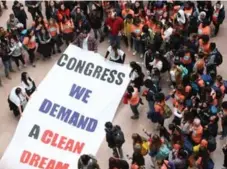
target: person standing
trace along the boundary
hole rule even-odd
[[[23,48],[21,42],[16,39],[18,38],[11,38],[9,44],[9,45],[11,51],[9,55],[11,55],[13,59],[14,60],[16,65],[18,68],[19,71],[21,68],[19,62],[20,60],[21,62],[25,68],[26,66],[25,61],[22,55],[22,52]]]
[[[57,6],[56,2],[51,0],[52,1],[45,1],[46,12],[46,16],[47,20],[51,20],[49,19],[54,18],[56,21],[57,17],[57,13],[58,9],[57,11]]]
[[[106,58],[106,60],[109,55],[109,60],[113,62],[124,64],[125,58],[125,54],[122,50],[117,48],[117,44],[115,43],[113,44],[112,45],[108,47],[105,58]]]
[[[19,21],[19,22],[23,24],[24,29],[28,28],[27,27],[27,21],[25,20],[29,19],[27,17],[26,11],[25,13],[24,7],[19,1],[15,0],[13,5],[12,8],[13,12],[15,16]]]
[[[121,129],[119,125],[113,126],[114,125],[110,122],[106,122],[105,124],[106,140],[108,144],[108,147],[112,149],[113,150],[113,154],[114,156],[119,158],[123,158],[123,154],[122,145],[123,145],[125,141],[124,136],[124,134]]]
[[[26,0],[25,3],[25,5],[28,7],[28,11],[31,13],[33,21],[35,21],[37,15],[41,17],[43,17],[41,10],[41,5],[42,1],[38,1]]]
[[[85,50],[90,51],[97,52],[98,48],[97,42],[95,38],[91,36],[89,32],[90,32],[90,28],[88,28],[84,30],[83,31],[76,39],[73,43],[75,45]]]
[[[51,36],[52,50],[54,55],[55,53],[55,46],[56,44],[58,53],[61,53],[61,49],[60,48],[63,43],[61,38],[60,37],[60,33],[59,26],[56,21],[52,18],[50,18],[48,26],[48,30]]]
[[[226,138],[227,134],[227,101],[224,101],[222,104],[223,114],[221,115],[222,129],[222,136],[219,138],[222,140]]]
[[[95,39],[98,39],[98,34],[99,32],[100,39],[100,43],[104,41],[104,36],[101,28],[102,24],[102,20],[103,21],[101,17],[97,14],[100,12],[96,10],[92,10],[89,16],[89,19],[91,27],[93,30],[95,35]]]
[[[130,105],[130,107],[133,113],[133,116],[131,116],[131,119],[136,120],[134,119],[139,119],[139,114],[138,107],[140,103],[140,99],[138,89],[134,87],[130,86],[128,86],[127,91],[127,98]]]
[[[61,21],[60,24],[61,31],[63,34],[63,39],[65,40],[67,47],[69,44],[70,43],[71,43],[74,37],[74,25],[72,21],[73,20],[68,17],[63,17],[62,23]]]
[[[16,18],[15,18],[14,14],[10,14],[9,17],[8,21],[7,22],[7,29],[11,34],[16,35],[17,35],[17,31],[18,27],[17,27],[19,23],[19,20]]]
[[[220,25],[222,24],[225,18],[225,11],[223,3],[222,5],[220,1],[217,1],[213,8],[213,13],[212,20],[215,27],[215,33],[214,31],[215,36],[218,34]]]
[[[36,89],[36,85],[33,79],[29,76],[27,72],[22,72],[21,75],[21,84],[22,86],[25,90],[27,95],[30,96],[31,96]]]
[[[116,42],[114,43],[118,44],[118,48],[120,48],[120,44],[121,32],[123,28],[123,19],[117,16],[117,13],[114,11],[113,10],[110,14],[110,17],[107,18],[105,22],[106,27],[107,26],[109,33],[110,43]]]
[[[36,38],[34,34],[34,31],[32,30],[28,31],[27,32],[27,33],[23,40],[23,44],[24,48],[28,51],[30,63],[31,63],[33,67],[37,67],[36,66],[34,62],[35,58],[35,53],[34,53],[36,49]]]
[[[1,44],[0,42],[0,56],[2,60],[4,67],[5,74],[6,78],[10,79],[11,81],[11,78],[9,74],[9,72],[14,72],[14,69],[13,71],[11,61],[10,54],[9,56],[10,51],[8,47],[7,42],[3,42],[3,40]]]
[[[38,38],[40,43],[38,47],[37,51],[43,55],[44,59],[52,57],[51,56],[52,49],[51,42],[51,36],[45,27],[42,27],[39,33],[38,34]]]

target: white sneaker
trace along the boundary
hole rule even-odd
[[[143,54],[140,54],[140,58],[143,58]]]
[[[25,68],[28,66],[25,64],[22,66]]]
[[[133,53],[133,55],[134,57],[137,53],[135,50]]]

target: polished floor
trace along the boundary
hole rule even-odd
[[[4,86],[0,88],[0,103],[1,107],[0,114],[0,157],[3,155],[4,151],[12,138],[14,133],[17,126],[18,121],[9,110],[7,102],[7,97],[12,87],[17,86],[20,82],[20,71],[11,74],[12,80],[5,79],[3,71],[1,64],[0,74]],[[142,129],[145,129],[154,134],[154,126],[146,117],[146,113],[148,108],[145,102],[145,105],[139,108],[140,112],[140,119],[135,121],[130,119],[131,111],[128,105],[120,105],[113,121],[114,123],[121,126],[126,138],[126,142],[123,146],[123,150],[125,155],[127,154],[132,155],[132,144],[131,135],[135,132],[139,133],[143,135]],[[221,27],[220,31],[217,37],[211,40],[216,42],[219,50],[220,50],[224,57],[224,61],[222,65],[218,68],[219,73],[227,80],[227,58],[227,23],[226,19]],[[60,56],[57,54],[52,57],[52,60],[43,61],[42,60],[37,61],[37,66],[38,67],[34,68],[30,66],[22,70],[29,72],[30,76],[39,84],[51,68],[55,62]],[[108,147],[104,139],[97,154],[97,158],[102,169],[108,168],[108,159],[112,153]],[[223,163],[223,154],[221,150],[222,145],[227,141],[225,140],[220,142],[218,137],[218,149],[211,155],[215,162],[215,169],[220,169]],[[8,18],[10,13],[12,13],[11,6],[13,1],[7,1],[9,9],[4,11],[2,16],[0,18],[0,26],[6,27],[6,22]],[[127,63],[133,60],[141,62],[142,60],[137,56],[133,56],[132,52],[128,52],[126,48],[123,47],[123,49],[126,53],[126,61]],[[107,40],[99,45],[98,52],[104,55],[109,44],[108,44]],[[162,84],[163,90],[167,93],[169,89],[167,83],[165,76],[162,79]],[[147,168],[149,168],[151,161],[147,155],[146,160],[146,164]],[[28,23],[31,23],[31,17],[30,13],[27,13],[29,19]],[[92,138],[91,143],[92,145]]]

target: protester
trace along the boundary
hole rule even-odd
[[[52,50],[51,37],[50,33],[48,31],[45,27],[42,27],[40,31],[37,35],[39,41],[39,45],[37,51],[38,52],[42,54],[44,59],[52,57],[51,56]]]
[[[18,86],[19,87],[14,87],[11,91],[8,98],[8,102],[9,104],[10,110],[12,110],[15,116],[15,117],[20,116],[22,116],[23,110],[24,110],[26,105],[29,98],[26,93],[24,89],[23,88]]]
[[[91,155],[86,154],[82,154],[84,155],[81,155],[78,161],[78,169],[100,169],[99,165],[95,157]]]
[[[21,62],[25,68],[26,66],[25,61],[23,57],[22,50],[23,52],[23,47],[21,42],[16,39],[18,38],[13,37],[8,41],[10,41],[9,43],[9,47],[11,52],[8,54],[12,56],[13,60],[14,60],[16,65],[19,71],[21,68],[20,64],[19,66],[19,61],[21,61]]]
[[[27,72],[23,72],[22,74],[21,72],[21,84],[22,86],[25,90],[27,95],[29,96],[33,95],[32,94],[36,89],[36,85],[33,79],[30,77],[29,76]]]
[[[27,27],[27,20],[28,18],[26,13],[24,9],[24,7],[19,1],[15,0],[12,8],[13,11],[15,16],[19,21],[19,22],[23,24],[23,28],[26,29]]]
[[[25,4],[28,8],[28,12],[30,12],[33,20],[34,21],[37,15],[40,16],[42,16],[41,7],[41,1],[34,1],[26,0],[25,3]]]
[[[114,125],[110,122],[106,122],[105,124],[106,140],[108,144],[108,147],[112,149],[113,151],[113,155],[119,158],[123,158],[123,154],[122,145],[123,145],[125,141],[124,136],[124,134],[121,129],[119,125],[113,126]]]
[[[75,45],[85,50],[90,51],[96,52],[98,51],[98,47],[96,39],[93,37],[92,36],[90,33],[90,28],[87,28],[83,30],[83,31],[76,39],[73,43]]]
[[[112,43],[114,44],[110,44],[112,45],[108,47],[105,58],[107,58],[109,55],[109,60],[114,62],[124,64],[125,58],[126,57],[124,52],[120,49],[117,48],[117,44],[116,43]]]
[[[34,64],[35,60],[35,51],[37,46],[35,45],[37,45],[36,42],[36,38],[34,34],[34,30],[29,30],[31,31],[27,31],[27,33],[24,38],[23,41],[23,45],[25,49],[26,49],[29,55],[29,59],[32,66],[35,67],[36,67],[35,62]]]
[[[12,67],[11,58],[9,54],[10,54],[10,50],[7,44],[7,42],[2,42],[0,45],[0,56],[2,60],[4,66],[4,70],[6,78],[9,78],[7,79],[11,80],[11,76],[10,78],[9,72],[14,72],[13,68]]]
[[[110,41],[111,43],[115,43],[119,46],[117,47],[120,48],[120,42],[121,32],[123,29],[123,19],[117,16],[117,15],[116,11],[111,11],[110,16],[106,19],[105,23],[108,29]]]

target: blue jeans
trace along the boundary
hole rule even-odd
[[[109,34],[110,43],[113,44],[111,43],[116,43],[118,48],[120,48],[120,41],[121,37],[117,35],[113,35]]]
[[[139,112],[138,109],[139,103],[136,105],[131,105],[130,103],[130,107],[132,111],[135,116],[139,116]]]
[[[143,50],[142,46],[141,41],[135,38],[133,38],[133,49],[138,52],[138,53],[143,54]]]
[[[12,70],[11,60],[6,60],[8,61],[3,61],[4,69],[6,78],[9,74],[9,71],[13,71]]]
[[[154,101],[148,101],[149,110],[152,112],[154,112]]]

